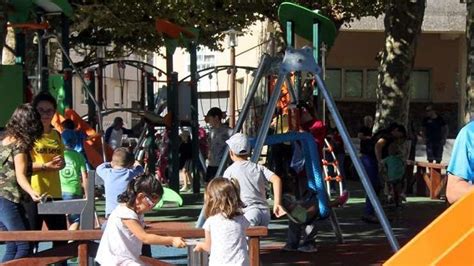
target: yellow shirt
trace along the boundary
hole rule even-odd
[[[41,138],[36,141],[33,149],[31,155],[33,162],[42,164],[51,161],[55,156],[64,154],[64,146],[58,132],[53,130],[49,133],[44,133]],[[40,171],[42,170],[34,172],[31,178],[31,187],[37,192],[41,194],[45,193],[54,198],[60,198],[62,197],[59,171]]]

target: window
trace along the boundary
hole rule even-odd
[[[429,100],[430,98],[430,71],[428,70],[414,70],[411,74],[409,82],[410,92],[410,98],[413,100]]]
[[[374,69],[328,69],[326,72],[326,78],[325,82],[328,89],[334,99],[343,100],[363,100],[374,101],[376,98],[376,94],[378,86],[378,70]],[[431,74],[430,70],[413,70],[408,85],[410,88],[410,100],[429,100],[431,96],[430,92],[431,90]]]
[[[367,70],[366,83],[365,97],[369,99],[376,99],[376,93],[378,86],[378,71],[376,70]]]
[[[340,99],[341,97],[341,69],[330,69],[326,70],[326,76],[325,83],[328,90],[332,97],[336,99]]]
[[[345,71],[344,80],[344,96],[350,98],[361,98],[362,96],[362,92],[363,71],[361,70],[347,70]]]

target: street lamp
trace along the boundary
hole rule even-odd
[[[230,59],[231,71],[230,76],[231,74],[230,81],[230,95],[229,99],[230,103],[230,119],[229,123],[232,128],[235,127],[235,121],[236,123],[235,114],[235,97],[236,99],[235,90],[236,71],[235,64],[235,48],[238,44],[237,37],[237,35],[243,33],[235,30],[236,29],[231,28],[230,30],[224,32],[224,34],[227,34],[227,44],[229,49],[230,47]]]

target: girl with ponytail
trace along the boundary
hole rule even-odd
[[[205,214],[207,219],[203,227],[205,231],[205,237],[204,241],[197,244],[194,250],[200,252],[205,251],[210,252],[209,265],[249,265],[249,261],[245,231],[250,225],[249,221],[244,217],[242,209],[243,205],[239,195],[239,185],[237,179],[228,179],[221,177],[216,177],[208,183],[205,193],[204,202]]]
[[[106,227],[100,242],[96,257],[96,261],[103,265],[145,265],[140,259],[141,252],[143,243],[147,244],[164,245],[170,245],[181,248],[187,246],[181,237],[161,236],[147,233],[144,229],[144,213],[150,211],[160,200],[163,194],[163,189],[160,183],[154,176],[148,175],[142,175],[130,181],[125,192],[119,195],[117,199],[120,204],[113,210],[108,219]]]

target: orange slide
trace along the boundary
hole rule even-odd
[[[474,190],[450,207],[387,261],[383,266],[408,265],[474,265],[474,257],[473,253],[474,241],[474,214],[473,210],[474,202]]]
[[[56,113],[52,120],[52,124],[58,132],[63,132],[63,128],[61,124],[65,119],[71,119],[76,124],[76,129],[84,132],[88,137],[84,144],[84,149],[86,153],[87,158],[91,165],[95,168],[103,162],[101,136],[82,119],[74,110],[70,109],[66,109],[63,117],[60,113]],[[106,143],[105,145],[106,157],[107,161],[110,161],[113,151]]]

